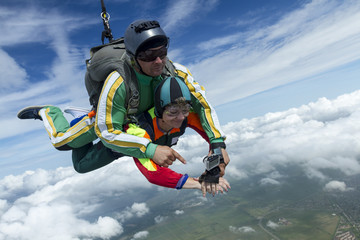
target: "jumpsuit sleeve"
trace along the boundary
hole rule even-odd
[[[135,158],[134,156],[134,161],[136,165],[140,171],[147,179],[150,183],[165,187],[181,189],[188,177],[187,173],[185,175],[177,173],[169,168],[158,166],[153,160],[149,158]],[[150,139],[150,135],[143,129],[135,124],[128,124],[125,131],[129,134]]]
[[[140,159],[134,158],[135,163],[138,168],[141,172],[147,179],[150,183],[164,187],[171,188],[181,189],[188,177],[187,173],[185,175],[177,173],[169,168],[159,166],[154,162],[151,159],[147,158]]]
[[[182,77],[187,85],[192,95],[192,106],[194,110],[199,116],[202,127],[209,139],[210,143],[215,143],[224,142],[226,137],[222,131],[215,110],[208,101],[205,94],[205,90],[203,86],[196,82],[188,69],[180,64],[174,63],[178,76]]]
[[[203,137],[203,139],[209,143],[210,143],[209,137],[207,135],[204,129],[203,128],[198,114],[192,111],[189,114],[188,118],[187,116],[187,127],[189,127],[196,131],[199,135]]]
[[[148,146],[152,143],[150,139],[129,134],[123,131],[123,124],[125,123],[126,109],[125,107],[126,93],[125,83],[121,75],[117,71],[113,71],[107,78],[104,84],[98,103],[95,125],[95,130],[96,134],[101,140],[105,146],[113,150],[133,157],[140,158],[150,157],[145,154]]]

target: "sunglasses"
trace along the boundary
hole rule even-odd
[[[191,105],[189,104],[187,104],[182,106],[176,105],[171,105],[166,107],[164,112],[167,116],[171,118],[175,118],[179,116],[180,113],[182,113],[182,115],[186,117],[188,116],[191,109]]]
[[[167,55],[167,46],[164,46],[159,49],[154,50],[150,50],[142,51],[138,53],[137,58],[138,59],[145,62],[151,62],[155,60],[159,57],[161,60],[165,58]]]

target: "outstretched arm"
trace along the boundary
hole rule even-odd
[[[192,95],[192,106],[196,113],[198,113],[200,118],[201,124],[209,139],[211,143],[216,143],[225,141],[225,136],[222,131],[218,119],[215,109],[211,105],[207,100],[205,92],[205,88],[195,81],[189,70],[185,67],[179,64],[175,63],[174,64],[178,75],[183,78],[190,91]]]
[[[188,127],[192,128],[193,129],[208,142],[209,142],[209,139],[206,134],[201,124],[201,122],[198,114],[194,112],[191,112],[188,117],[188,122],[187,120]],[[221,149],[224,160],[224,163],[222,163],[219,165],[220,169],[220,175],[221,177],[225,175],[225,169],[228,164],[229,164],[230,160],[229,156],[228,156],[227,152],[224,147],[225,147],[225,144],[220,143],[214,144],[213,144],[210,146],[216,147],[220,147]],[[208,155],[210,156],[213,153],[211,149],[210,150]]]
[[[227,180],[221,177],[218,184],[200,183],[198,178],[194,178],[190,177],[186,174],[185,175],[177,173],[169,168],[159,166],[150,159],[141,159],[133,158],[136,165],[141,172],[147,179],[151,183],[160,186],[169,188],[184,189],[198,189],[202,191],[204,198],[207,193],[214,195],[219,193],[219,190],[222,194],[225,190],[227,192],[230,186]]]
[[[183,175],[178,173],[174,171],[169,168],[160,166],[150,159],[146,158],[144,158],[140,159],[134,158],[135,163],[138,168],[143,175],[145,176],[150,183],[164,187],[180,189],[185,185],[188,180],[189,179],[187,174]]]

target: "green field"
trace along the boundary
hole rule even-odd
[[[277,239],[305,240],[309,239],[326,240],[332,240],[340,217],[332,214],[331,204],[327,201],[326,197],[319,186],[300,178],[292,178],[293,182],[280,186],[255,187],[249,183],[245,182],[232,183],[232,188],[229,193],[221,196],[209,197],[204,202],[192,190],[178,191],[168,190],[162,191],[155,197],[147,201],[152,214],[138,222],[134,221],[132,227],[126,226],[127,231],[119,239],[131,239],[136,232],[145,231],[149,233],[146,239],[167,240],[179,240],[184,239],[199,240],[226,239],[263,240]],[[156,224],[153,219],[158,215],[164,216],[166,220]],[[270,221],[277,224],[276,228],[271,228],[266,225]],[[288,224],[280,224],[278,219],[286,219]],[[175,210],[185,211],[180,215],[174,214]],[[259,227],[260,217],[263,228]],[[298,184],[296,189],[289,187]]]
[[[272,232],[281,239],[306,240],[308,239],[327,240],[333,239],[334,234],[338,223],[339,217],[337,216],[333,216],[330,212],[318,210],[296,209],[285,209],[273,213],[266,217],[267,221],[277,222],[279,218],[284,218],[289,221],[289,225],[281,225],[275,229],[271,229],[271,233]]]
[[[273,238],[258,226],[259,221],[255,216],[251,216],[248,212],[253,212],[252,209],[243,209],[242,206],[237,206],[226,204],[220,204],[216,200],[216,207],[203,206],[190,209],[186,209],[184,214],[176,217],[170,217],[165,221],[159,224],[154,225],[146,229],[149,233],[148,239],[162,239],[166,240],[171,239],[196,239],[200,240],[225,239],[248,239],[267,240]],[[330,212],[318,210],[305,210],[283,209],[266,216],[262,221],[267,230],[273,233],[281,239],[302,240],[310,239],[325,240],[331,240],[338,224],[338,217],[330,215]],[[269,221],[277,222],[279,218],[287,218],[292,224],[273,229],[266,227],[266,223]],[[247,233],[230,231],[230,225],[236,228],[245,227],[250,227],[255,231]]]

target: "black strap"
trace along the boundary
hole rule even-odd
[[[152,123],[152,118],[150,114],[146,111],[137,116],[137,119],[140,126],[143,129],[149,134],[151,140],[154,141],[155,141],[155,135],[153,127],[153,125],[149,123]]]
[[[212,143],[211,145],[211,149],[215,149],[220,147],[221,148],[226,149],[226,144],[223,142],[219,142],[215,143]]]
[[[220,168],[218,167],[216,167],[209,171],[206,170],[199,178],[199,182],[201,183],[203,182],[210,183],[219,183],[220,173]]]
[[[121,69],[117,69],[120,74],[124,73],[123,77],[125,82],[126,92],[127,96],[126,97],[126,101],[127,115],[134,115],[137,113],[140,100],[139,90],[137,78],[133,68],[127,63],[124,58],[124,63],[123,65],[124,67],[122,72]],[[124,53],[123,58],[127,57]]]

